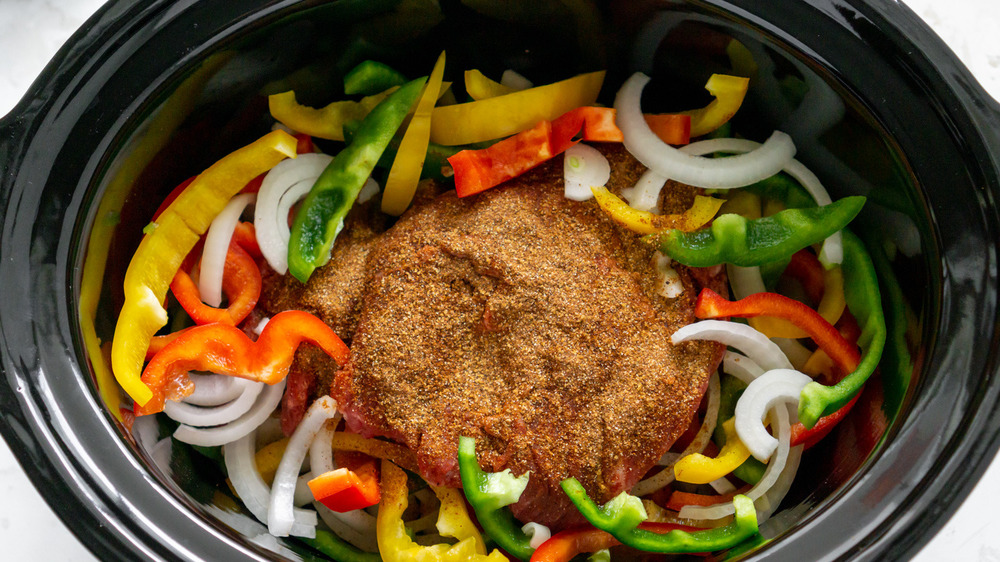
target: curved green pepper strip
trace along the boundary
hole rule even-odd
[[[321,529],[317,529],[315,538],[298,537],[300,540],[314,549],[331,558],[340,562],[381,562],[383,558],[377,553],[365,552],[344,541],[331,532]]]
[[[365,60],[357,65],[344,76],[344,93],[350,95],[358,94],[365,95],[376,94],[395,86],[402,86],[406,81],[405,76],[400,72],[385,64],[371,60]]]
[[[860,211],[865,201],[861,195],[843,198],[828,205],[805,209],[787,209],[770,216],[751,220],[735,214],[727,214],[717,217],[710,227],[687,233],[673,229],[659,235],[659,246],[661,251],[682,264],[695,267],[708,267],[726,263],[744,267],[751,267],[783,259],[806,247],[819,242],[845,227]]]
[[[835,385],[827,386],[814,382],[807,384],[801,393],[798,411],[799,419],[806,428],[812,428],[819,418],[837,411],[851,400],[859,391],[878,365],[886,342],[887,332],[878,280],[872,260],[860,239],[845,228],[843,232],[844,254],[843,265],[845,297],[849,309],[861,326],[861,336],[858,342],[864,353],[861,361],[855,370]]]
[[[333,242],[343,225],[343,221],[380,157],[420,94],[427,77],[412,81],[401,87],[380,103],[363,119],[351,143],[336,155],[319,177],[297,213],[291,230],[288,258],[289,270],[295,278],[304,283],[308,280],[314,270],[328,262]]]
[[[676,530],[661,534],[637,528],[638,524],[647,516],[639,499],[623,493],[604,506],[599,506],[590,499],[582,485],[574,477],[562,481],[561,486],[582,515],[595,527],[611,534],[623,544],[646,552],[667,553],[690,553],[711,552],[730,548],[758,534],[758,528],[756,510],[752,501],[744,495],[738,495],[733,498],[735,517],[733,522],[723,527],[692,532]]]
[[[535,550],[530,545],[530,539],[513,517],[509,509],[504,508],[511,503],[510,498],[502,500],[489,490],[489,474],[483,471],[479,465],[475,450],[475,438],[462,436],[459,440],[458,456],[460,473],[463,489],[467,500],[474,510],[478,521],[487,535],[495,541],[498,546],[508,553],[522,560],[529,560]]]

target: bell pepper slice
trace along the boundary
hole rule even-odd
[[[380,502],[380,494],[376,463],[375,459],[370,459],[350,469],[344,467],[338,468],[311,479],[307,483],[315,499],[333,511],[342,513],[368,507]]]
[[[335,238],[343,226],[343,221],[383,152],[417,99],[426,81],[426,76],[412,81],[401,87],[375,107],[362,121],[351,143],[336,155],[319,177],[297,212],[290,233],[288,260],[289,272],[302,283],[307,282],[313,271],[329,261],[331,249]]]
[[[824,288],[822,297],[817,307],[817,311],[829,324],[836,324],[846,307],[846,302],[844,294],[844,281],[841,267],[836,265],[827,270],[816,259],[816,264],[821,268]],[[765,316],[750,319],[750,325],[770,338],[786,338],[795,339],[807,337],[806,333],[786,320]],[[795,255],[805,253],[811,256],[808,252],[802,250]]]
[[[344,93],[350,95],[373,95],[384,91],[388,88],[402,86],[407,80],[402,73],[383,63],[371,60],[365,60],[357,65],[344,76]]]
[[[363,119],[380,103],[387,98],[398,88],[394,87],[383,92],[365,97],[359,101],[347,100],[334,102],[322,108],[314,108],[298,104],[294,90],[268,96],[269,109],[273,118],[287,127],[297,132],[324,139],[340,141],[345,140],[344,125],[349,122]]]
[[[522,560],[530,559],[534,550],[530,544],[530,538],[515,521],[511,512],[506,506],[516,501],[527,485],[527,474],[519,478],[510,477],[509,470],[502,473],[492,474],[484,472],[479,465],[475,450],[475,439],[463,435],[459,440],[458,452],[459,470],[465,497],[476,513],[476,517],[486,534],[496,542],[504,551]],[[505,499],[500,499],[497,495],[504,495]],[[505,472],[509,478],[501,476]]]
[[[179,268],[170,285],[170,290],[180,304],[196,324],[221,323],[231,325],[236,325],[243,321],[255,307],[262,289],[262,280],[259,268],[254,260],[236,241],[232,241],[227,252],[223,276],[223,289],[229,303],[226,308],[216,308],[203,303],[198,287],[184,268]]]
[[[554,535],[538,547],[532,555],[530,562],[568,562],[579,554],[597,552],[622,544],[610,534],[605,531],[591,527],[583,527],[564,530]],[[664,534],[674,530],[680,530],[689,532],[699,530],[693,527],[671,523],[644,521],[637,528],[660,534]]]
[[[821,241],[844,228],[860,211],[866,200],[862,195],[843,198],[828,205],[804,209],[787,209],[770,216],[751,220],[735,214],[727,214],[717,217],[709,227],[689,233],[678,230],[669,230],[658,235],[660,251],[684,265],[696,267],[708,267],[723,264],[731,264],[743,267],[751,267],[783,259],[806,247]]]
[[[408,505],[407,474],[388,460],[382,460],[381,477],[382,500],[379,507],[376,525],[378,547],[384,561],[391,562],[439,561],[444,562],[506,562],[506,557],[496,549],[487,556],[485,543],[469,516],[460,493],[455,489],[431,487],[441,502],[437,527],[441,534],[458,540],[457,544],[438,544],[430,546],[417,545],[408,535],[402,517]]]
[[[709,495],[678,491],[673,491],[665,505],[666,509],[678,512],[683,508],[687,506],[707,506],[730,502],[735,496],[746,492],[751,486],[746,484],[742,489],[725,494]]]
[[[591,500],[583,486],[573,477],[560,482],[563,489],[580,512],[594,527],[608,532],[623,544],[646,552],[667,553],[689,553],[708,552],[730,548],[758,534],[756,511],[752,501],[744,495],[738,495],[733,498],[735,517],[733,522],[723,527],[692,532],[674,530],[662,535],[642,529],[638,526],[647,515],[639,499],[623,493],[603,506],[599,506]]]
[[[351,451],[365,454],[372,457],[390,460],[394,464],[411,472],[419,472],[416,458],[411,450],[400,444],[379,439],[365,438],[357,434],[342,432],[335,432],[331,447],[336,451]]]
[[[730,419],[722,424],[726,439],[725,444],[719,453],[714,459],[699,453],[688,455],[678,460],[674,466],[675,477],[677,481],[698,484],[708,484],[725,476],[735,470],[747,460],[751,454],[739,438],[735,429],[735,419]]]
[[[433,110],[430,138],[431,142],[450,146],[476,143],[510,136],[533,127],[540,121],[550,121],[572,109],[593,104],[597,100],[606,72],[599,71],[580,75],[558,82],[491,98],[465,103],[438,107]]]
[[[140,378],[143,362],[150,339],[167,321],[167,314],[162,305],[171,281],[183,260],[205,232],[213,219],[233,196],[254,177],[268,170],[286,157],[295,157],[296,139],[283,131],[275,131],[221,159],[198,176],[164,211],[141,241],[127,269],[124,282],[125,300],[116,325],[112,348],[112,369],[119,384],[141,407],[153,397],[153,393]]]
[[[658,215],[649,212],[637,210],[631,207],[623,200],[609,191],[603,186],[595,186],[591,189],[598,204],[614,221],[626,228],[640,234],[654,234],[671,229],[689,232],[702,227],[712,219],[724,202],[724,200],[700,195],[696,196],[693,205],[682,214]]]
[[[399,216],[409,207],[417,187],[427,153],[430,133],[432,111],[439,95],[445,66],[445,53],[442,52],[433,69],[405,132],[385,184],[381,201],[381,211],[392,216]]]
[[[483,100],[509,94],[519,90],[504,85],[485,76],[482,72],[477,69],[471,69],[464,72],[465,89],[469,96],[474,100]]]
[[[303,311],[290,310],[274,315],[267,324],[255,342],[237,327],[220,324],[207,324],[187,329],[152,358],[142,375],[142,381],[150,391],[150,398],[135,409],[137,415],[153,414],[162,410],[165,399],[184,396],[193,390],[187,371],[206,371],[245,378],[273,385],[284,379],[288,372],[296,349],[304,341],[320,347],[341,367],[345,364],[349,353],[348,348],[323,320]]]
[[[716,98],[703,108],[682,113],[691,116],[691,137],[698,137],[714,131],[732,118],[741,106],[747,92],[750,79],[742,77],[718,74],[712,74],[704,87]]]

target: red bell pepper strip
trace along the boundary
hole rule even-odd
[[[457,196],[464,197],[478,193],[513,178],[558,155],[581,140],[599,142],[621,142],[623,135],[614,122],[614,112],[613,108],[581,107],[570,111],[551,121],[541,121],[535,126],[485,148],[476,150],[464,150],[448,158],[454,171]],[[669,132],[670,142],[677,144],[686,144],[689,124],[684,121],[685,116],[646,116],[654,122],[650,125]]]
[[[190,370],[207,371],[274,384],[285,378],[292,362],[295,351],[303,341],[319,347],[340,365],[344,366],[349,353],[348,348],[329,326],[315,316],[302,311],[291,310],[282,312],[271,318],[256,341],[252,340],[237,327],[221,324],[207,324],[187,329],[152,358],[142,374],[142,381],[152,392],[151,400],[135,409],[137,416],[161,412],[165,399],[186,396],[194,388],[187,374]]]
[[[260,248],[256,238],[254,224],[251,222],[238,222],[231,238],[231,242],[237,244],[252,257],[256,260],[262,259],[263,255],[260,250]]]
[[[223,283],[223,290],[227,297],[229,304],[227,308],[216,308],[203,303],[197,286],[183,267],[179,269],[170,285],[171,291],[179,303],[196,324],[221,323],[234,326],[243,321],[256,305],[262,289],[262,280],[260,270],[252,257],[235,242],[230,242],[224,266]]]
[[[341,467],[321,475],[308,481],[308,485],[315,499],[334,511],[342,513],[375,505],[380,501],[379,479],[375,458],[370,458],[351,468]]]
[[[808,333],[820,348],[824,350],[845,373],[851,373],[856,369],[861,359],[857,346],[844,338],[838,330],[807,305],[784,296],[772,293],[758,293],[734,302],[725,299],[710,289],[703,289],[696,302],[695,315],[701,319],[727,317],[740,317],[771,316],[786,319]],[[857,399],[857,395],[839,410],[819,419],[813,428],[806,430],[799,422],[792,427],[792,446],[804,443],[814,443],[824,436],[850,411]]]
[[[672,492],[665,506],[666,509],[679,512],[683,507],[690,505],[706,506],[729,502],[737,495],[744,494],[749,490],[750,486],[746,485],[735,491],[724,494],[709,495],[685,492],[676,490]]]
[[[551,537],[537,548],[530,559],[530,562],[567,562],[579,554],[595,552],[622,544],[608,532],[592,527],[580,527],[559,532]],[[662,534],[675,530],[690,532],[700,530],[694,527],[670,523],[645,521],[639,524],[638,528],[644,530]]]
[[[824,268],[816,256],[806,249],[794,253],[782,274],[796,280],[800,283],[809,299],[814,303],[819,303],[822,299],[825,290],[824,277]]]

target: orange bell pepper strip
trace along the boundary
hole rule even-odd
[[[192,327],[184,331],[152,358],[142,375],[141,381],[150,391],[150,399],[135,408],[137,416],[161,412],[165,400],[183,397],[193,391],[193,386],[187,374],[190,370],[205,371],[250,379],[272,385],[284,379],[291,365],[295,351],[303,341],[319,347],[339,365],[344,366],[349,354],[348,348],[329,326],[315,316],[302,311],[292,310],[279,313],[271,318],[255,342],[237,327],[221,324],[209,324]]]
[[[334,511],[342,513],[368,507],[380,503],[380,492],[375,458],[370,458],[352,468],[341,467],[311,479],[307,483],[315,499]]]
[[[243,321],[255,307],[262,289],[262,279],[260,271],[255,261],[237,242],[233,241],[229,247],[224,265],[223,288],[229,303],[227,308],[216,308],[203,303],[197,286],[184,268],[179,269],[170,285],[171,292],[180,304],[196,324],[221,323],[234,326]]]
[[[296,139],[283,131],[275,131],[221,159],[194,179],[148,228],[127,269],[124,282],[125,300],[116,325],[112,348],[112,370],[119,384],[141,407],[153,397],[153,391],[140,379],[145,355],[151,338],[167,321],[167,314],[162,305],[170,284],[182,262],[229,200],[256,176],[268,170],[286,157],[295,157]]]
[[[608,532],[592,527],[580,527],[562,531],[552,536],[535,550],[529,562],[568,562],[579,554],[596,552],[617,546],[622,544]],[[694,527],[670,523],[645,521],[639,524],[638,528],[644,530],[662,534],[675,530],[690,532],[700,530]]]

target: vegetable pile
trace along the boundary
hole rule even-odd
[[[639,98],[650,79],[638,72],[620,86],[612,108],[597,105],[606,73],[594,72],[535,87],[520,80],[495,82],[474,68],[464,72],[464,89],[471,100],[457,104],[442,53],[426,77],[411,79],[378,61],[366,61],[345,76],[345,97],[317,110],[298,104],[293,90],[268,97],[276,129],[224,158],[179,187],[148,226],[124,278],[125,299],[110,352],[114,376],[133,403],[136,432],[162,411],[176,428],[157,448],[191,445],[225,469],[231,493],[276,537],[294,536],[336,560],[568,560],[583,552],[599,558],[620,545],[654,553],[711,553],[759,539],[759,526],[775,513],[792,484],[804,450],[816,444],[849,413],[867,379],[875,372],[887,337],[876,272],[864,244],[846,228],[865,205],[863,196],[832,200],[817,177],[795,157],[794,139],[777,130],[762,143],[723,136],[748,91],[747,78],[712,74],[705,86],[715,99],[704,108],[669,114],[643,114]],[[336,401],[325,395],[313,402],[292,435],[282,438],[274,420],[296,352],[302,342],[315,347],[343,367],[351,351],[326,323],[305,311],[288,311],[263,319],[254,314],[261,291],[263,266],[304,283],[326,262],[351,208],[379,194],[383,213],[399,217],[410,207],[421,180],[452,183],[459,197],[474,197],[562,154],[567,198],[593,202],[619,225],[659,249],[658,267],[667,300],[684,290],[671,265],[727,268],[733,298],[703,288],[694,311],[699,320],[673,333],[673,344],[709,339],[729,347],[687,435],[631,490],[599,506],[574,477],[561,482],[563,490],[589,525],[555,532],[532,521],[516,521],[508,506],[520,500],[532,475],[484,472],[471,435],[457,444],[462,489],[433,487],[420,479],[412,451],[394,442],[345,432]],[[620,143],[648,170],[634,187],[615,193],[607,188],[610,166],[593,143]],[[659,214],[658,201],[669,180],[702,189],[689,209],[677,215]],[[800,290],[788,295],[771,290],[777,279]],[[168,308],[182,316],[167,332]]]

